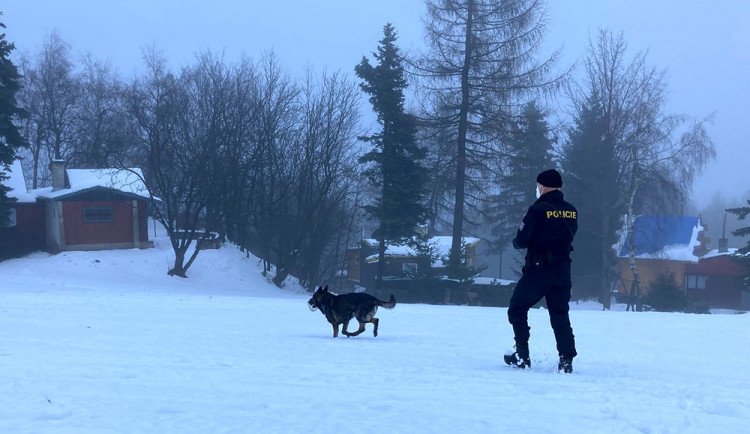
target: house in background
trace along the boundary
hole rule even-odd
[[[682,286],[689,299],[694,302],[705,303],[714,308],[749,309],[747,295],[743,289],[740,277],[741,272],[733,263],[731,256],[736,249],[728,249],[726,238],[721,238],[718,250],[709,250],[710,239],[706,234],[707,226],[701,222],[700,217],[680,216],[638,216],[634,222],[634,242],[635,262],[640,276],[642,296],[648,295],[651,286],[660,274],[673,273],[677,284]],[[615,296],[622,302],[632,296],[631,289],[633,275],[630,265],[630,244],[624,232],[618,246],[618,269],[620,278],[616,288]]]
[[[433,262],[429,257],[420,254],[411,247],[403,245],[388,245],[385,254],[385,267],[383,273],[383,287],[379,290],[375,289],[378,261],[378,241],[373,239],[363,239],[358,247],[349,249],[347,258],[346,285],[341,285],[337,290],[352,290],[357,287],[364,288],[368,292],[385,299],[393,293],[399,302],[407,302],[441,304],[463,304],[493,306],[507,306],[515,284],[514,281],[478,277],[472,282],[460,282],[445,278],[446,262],[453,238],[449,236],[435,236],[428,239],[432,256],[439,259]],[[473,269],[478,269],[477,246],[480,242],[480,238],[464,237],[463,242],[465,250],[466,265]]]
[[[720,242],[720,248],[710,251],[699,259],[698,263],[687,263],[685,269],[685,290],[689,299],[693,301],[707,304],[713,308],[719,308],[741,310],[750,310],[750,291],[743,290],[743,274],[741,270],[736,264],[732,256],[738,249],[722,247]]]
[[[119,170],[115,169],[65,169],[63,161],[53,161],[51,165],[52,173],[52,187],[26,191],[25,183],[19,181],[17,172],[21,172],[20,162],[14,163],[12,170],[13,182],[11,196],[18,199],[11,212],[15,217],[10,226],[0,230],[0,245],[20,254],[35,250],[59,251],[140,248],[152,247],[153,243],[148,240],[147,215],[150,196],[142,180],[140,169]]]
[[[428,239],[428,243],[433,249],[433,254],[439,259],[433,264],[427,257],[421,256],[411,247],[406,245],[388,245],[385,252],[385,266],[383,272],[383,279],[400,279],[409,278],[421,273],[441,274],[446,266],[445,260],[448,256],[452,242],[452,236],[435,236]],[[378,241],[373,239],[363,239],[359,248],[350,250],[350,268],[347,273],[350,279],[358,281],[360,285],[369,288],[374,287],[378,265]],[[480,239],[472,237],[464,237],[463,241],[467,266],[473,269],[477,267],[477,249]]]

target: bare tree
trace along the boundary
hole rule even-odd
[[[52,159],[64,159],[70,157],[75,133],[75,109],[79,95],[79,84],[74,75],[73,64],[70,58],[70,46],[59,37],[54,31],[48,41],[44,44],[37,63],[38,82],[41,101],[41,117],[43,136],[43,140]]]
[[[253,246],[255,254],[267,261],[266,268],[270,270],[270,263],[275,263],[279,277],[288,272],[294,261],[294,257],[298,252],[291,242],[278,238],[280,234],[286,235],[290,223],[286,216],[284,206],[290,204],[293,196],[294,182],[288,175],[294,166],[300,151],[295,142],[297,119],[299,115],[297,101],[299,89],[283,70],[274,54],[269,54],[262,59],[252,91],[256,106],[256,122],[250,126],[249,134],[253,143],[250,158],[253,163],[248,181],[248,198],[252,207],[248,238],[249,244]]]
[[[19,153],[24,157],[23,164],[27,172],[31,174],[31,188],[35,189],[45,184],[48,178],[47,155],[43,152],[45,148],[44,132],[42,114],[42,100],[39,85],[38,72],[27,55],[22,55],[19,61],[19,70],[21,77],[21,88],[17,95],[18,104],[26,110],[26,116],[19,121],[19,130],[28,146]]]
[[[296,258],[297,277],[304,286],[311,287],[317,283],[331,277],[337,268],[339,258],[345,255],[352,217],[356,207],[355,198],[357,187],[356,167],[353,152],[356,141],[355,131],[359,118],[358,103],[359,99],[356,85],[339,73],[325,74],[317,81],[309,70],[301,93],[300,146],[303,152],[296,178],[297,185],[295,213],[293,217],[295,232],[299,238],[297,249],[301,252]]]
[[[254,202],[250,196],[253,189],[251,182],[262,181],[254,177],[256,140],[252,132],[259,119],[259,107],[255,91],[258,79],[256,67],[249,59],[243,59],[240,64],[233,68],[227,98],[232,101],[226,108],[226,120],[227,124],[226,137],[220,150],[219,162],[215,173],[216,181],[213,185],[216,189],[212,195],[220,201],[213,214],[215,220],[210,223],[249,254],[252,214],[254,210]]]
[[[147,56],[148,76],[135,80],[127,93],[127,107],[138,128],[138,150],[141,156],[145,182],[150,192],[160,204],[154,207],[155,218],[166,228],[175,254],[175,261],[168,274],[186,277],[186,272],[198,255],[199,249],[195,249],[187,261],[186,256],[211,200],[213,172],[223,130],[221,123],[223,105],[228,103],[221,99],[225,81],[211,75],[216,72],[223,74],[222,64],[209,56],[201,58],[196,66],[184,68],[178,77],[166,70],[166,63],[161,55],[151,51]]]
[[[309,70],[302,85],[298,87],[286,76],[271,54],[263,59],[254,88],[255,122],[250,129],[249,137],[253,144],[249,149],[245,199],[251,209],[247,240],[254,252],[276,268],[273,282],[280,287],[291,272],[307,287],[333,274],[346,247],[346,234],[350,227],[354,187],[352,150],[356,135],[354,131],[359,118],[356,86],[338,73],[317,78]]]
[[[686,202],[695,177],[715,154],[714,145],[704,129],[704,121],[691,121],[685,116],[665,113],[667,84],[663,72],[647,65],[645,52],[639,52],[630,60],[626,58],[627,46],[622,35],[614,36],[610,31],[602,30],[596,41],[591,42],[588,56],[585,63],[587,75],[584,87],[573,92],[574,100],[581,103],[593,95],[598,96],[603,112],[605,141],[614,147],[619,166],[619,183],[622,187],[630,252],[629,262],[633,275],[632,293],[638,300],[641,294],[640,279],[635,260],[633,220],[635,215],[654,203],[680,205]]]
[[[82,58],[83,69],[78,78],[80,86],[80,92],[76,108],[76,131],[71,158],[71,163],[81,167],[94,168],[103,168],[110,167],[114,164],[115,156],[126,151],[128,140],[125,115],[122,99],[122,84],[119,78],[109,63],[94,60],[89,54]]]
[[[20,125],[22,134],[29,144],[29,148],[24,153],[28,160],[25,164],[32,174],[32,188],[42,187],[50,177],[47,163],[54,159],[68,160],[71,156],[76,136],[76,114],[79,95],[79,85],[70,56],[70,47],[54,31],[43,45],[41,52],[32,57],[25,55],[21,57],[20,64],[23,88],[19,95],[19,102],[29,115]]]

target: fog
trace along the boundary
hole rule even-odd
[[[123,77],[131,76],[143,68],[142,53],[151,47],[162,50],[174,67],[189,64],[197,52],[209,50],[223,54],[226,60],[233,61],[245,56],[257,59],[271,50],[292,75],[303,75],[305,68],[352,73],[354,65],[373,51],[382,35],[382,27],[387,21],[394,24],[400,36],[398,43],[404,53],[415,56],[422,47],[422,15],[425,9],[421,0],[344,1],[311,2],[300,0],[281,0],[273,2],[247,2],[239,0],[219,0],[212,2],[165,0],[131,0],[126,2],[26,0],[6,3],[2,8],[7,40],[16,44],[16,55],[35,53],[54,31],[71,46],[76,56],[89,53],[96,59],[108,59]],[[750,26],[750,1],[666,0],[656,2],[645,0],[618,1],[574,0],[566,2],[548,2],[548,30],[542,55],[560,49],[560,71],[580,62],[585,54],[589,39],[601,28],[623,33],[631,54],[647,49],[649,65],[666,71],[670,93],[667,110],[697,119],[712,118],[707,129],[716,146],[717,156],[696,179],[693,189],[693,200],[684,212],[694,215],[703,213],[714,248],[720,237],[724,206],[742,206],[750,194],[750,171],[746,168],[750,153],[744,129],[750,120],[745,103],[750,100]],[[726,219],[730,246],[742,245],[729,233],[741,224],[730,214]],[[564,103],[552,103],[553,116],[561,120],[568,118]],[[575,78],[583,68],[577,67],[573,73]]]
[[[54,29],[78,53],[90,52],[97,59],[108,59],[125,76],[140,68],[142,49],[152,46],[162,50],[175,65],[187,64],[202,50],[223,51],[229,60],[245,55],[256,59],[271,49],[290,71],[301,74],[307,66],[322,70],[351,72],[362,56],[371,52],[382,35],[382,25],[391,21],[399,33],[401,50],[414,55],[422,45],[422,26],[423,2],[418,0],[342,1],[311,2],[300,0],[281,0],[273,2],[246,2],[239,0],[220,0],[213,2],[166,0],[155,1],[133,0],[126,2],[27,0],[6,3],[3,7],[7,38],[16,44],[18,51],[35,51]],[[619,1],[575,0],[566,2],[549,2],[546,50],[561,49],[563,68],[580,60],[585,53],[589,37],[601,28],[624,32],[630,51],[649,50],[649,64],[667,71],[670,93],[669,110],[698,118],[714,115],[709,131],[716,145],[718,156],[698,178],[694,186],[694,198],[698,208],[707,206],[717,191],[730,202],[739,201],[750,185],[750,172],[743,166],[750,154],[742,127],[750,120],[744,104],[750,99],[750,26],[750,2],[730,0],[665,0],[657,2],[646,0]],[[564,107],[559,107],[559,114],[564,117]]]

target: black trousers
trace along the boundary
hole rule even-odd
[[[528,343],[530,335],[530,328],[528,324],[528,310],[543,298],[545,297],[550,318],[550,322],[556,339],[557,349],[560,356],[573,357],[577,356],[574,337],[569,318],[569,303],[571,295],[570,263],[566,262],[550,267],[540,267],[529,272],[525,270],[522,277],[518,282],[511,298],[508,310],[508,319],[513,328],[517,351],[521,356],[528,357]]]

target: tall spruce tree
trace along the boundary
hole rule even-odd
[[[561,165],[564,172],[566,198],[577,206],[579,217],[579,228],[574,245],[572,276],[574,280],[574,299],[599,298],[608,309],[612,281],[615,276],[616,253],[612,247],[617,241],[617,232],[621,227],[621,218],[624,212],[624,202],[622,198],[622,190],[618,183],[619,171],[613,143],[606,138],[606,120],[601,102],[597,94],[592,94],[585,102],[578,107],[573,126],[568,130],[568,140],[563,144]]]
[[[502,252],[512,239],[527,209],[536,200],[533,190],[536,174],[553,167],[552,150],[555,140],[551,135],[550,127],[546,119],[546,115],[535,101],[531,101],[524,106],[520,117],[511,128],[507,143],[507,157],[505,173],[500,182],[498,194],[492,196],[486,216],[490,222],[492,234],[495,238],[491,244],[492,251],[500,254],[501,261],[500,268],[502,273]]]
[[[7,172],[16,155],[16,150],[23,146],[24,142],[13,120],[23,114],[18,106],[16,100],[16,94],[20,89],[20,76],[16,67],[10,60],[10,54],[15,47],[6,40],[6,36],[3,31],[0,35],[0,227],[6,224],[12,201],[6,196],[10,188],[1,183],[8,178]],[[0,21],[0,30],[7,27]]]
[[[408,86],[404,76],[403,59],[396,45],[397,35],[393,26],[389,23],[384,26],[384,36],[373,56],[378,63],[374,67],[365,56],[355,68],[355,72],[362,81],[360,87],[367,94],[381,128],[380,132],[360,139],[373,145],[372,149],[359,159],[361,163],[370,165],[366,171],[369,181],[380,190],[375,202],[365,208],[369,215],[379,223],[373,235],[379,241],[379,259],[376,285],[381,288],[385,252],[387,243],[404,243],[414,235],[416,226],[425,222],[428,212],[425,203],[427,173],[420,163],[425,157],[425,150],[415,142],[416,126],[415,118],[404,111],[404,89]]]
[[[746,288],[750,291],[750,241],[749,239],[746,246],[741,248],[735,253],[734,257],[739,265],[743,268],[744,272],[743,282]],[[747,201],[748,206],[728,209],[726,211],[736,215],[739,220],[744,220],[750,213],[750,200]],[[747,226],[732,232],[733,235],[743,237],[750,236],[750,226]]]

